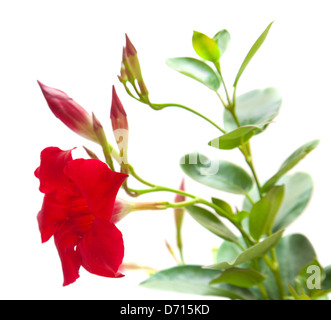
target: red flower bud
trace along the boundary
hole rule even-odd
[[[127,35],[126,33],[125,37],[126,35],[126,43],[125,52],[127,56],[127,57],[132,56],[136,56],[137,54],[137,52],[134,46]]]
[[[176,203],[185,201],[186,199],[187,198],[183,195],[177,194],[175,197],[174,201],[176,202]],[[184,191],[185,191],[185,182],[183,178],[179,189],[179,190]]]
[[[113,130],[122,129],[128,130],[128,125],[127,116],[123,106],[117,94],[114,86],[113,85],[112,92],[112,97],[111,112],[110,116],[112,124]]]
[[[128,143],[128,125],[127,116],[122,104],[117,94],[114,86],[113,85],[111,112],[110,116],[113,130],[115,138],[119,148],[121,159],[121,172],[128,173],[128,161],[127,157]]]
[[[185,212],[185,208],[175,208],[174,210],[174,214],[176,230],[176,234],[177,246],[179,250],[181,257],[182,262],[184,262],[183,255],[183,246],[181,232]],[[178,194],[175,197],[175,203],[182,202],[186,200],[186,196]],[[184,179],[183,179],[180,186],[179,190],[184,191],[185,191]]]
[[[121,68],[121,74],[122,75],[118,76],[120,81],[124,83],[128,80],[130,83],[134,84],[135,80],[137,80],[139,86],[141,97],[148,101],[148,91],[143,79],[142,75],[139,61],[137,51],[127,35],[126,33],[126,45],[123,49],[122,61]]]
[[[47,102],[49,107],[55,116],[61,120],[65,125],[78,134],[92,141],[96,142],[98,141],[93,129],[93,123],[92,118],[87,112],[84,108],[83,108],[65,93],[57,89],[49,87],[45,85],[38,81],[38,83]]]

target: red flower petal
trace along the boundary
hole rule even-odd
[[[76,160],[69,162],[64,171],[74,184],[85,199],[88,206],[91,212],[95,216],[106,220],[110,220],[113,210],[115,200],[119,189],[128,175],[111,171],[106,164],[96,159],[90,159],[86,160],[82,159],[76,159]]]
[[[61,260],[64,279],[63,285],[65,286],[75,281],[79,276],[78,272],[81,265],[81,261],[79,253],[76,251],[76,247],[87,232],[90,230],[94,220],[94,216],[84,210],[79,213],[75,212],[70,216],[54,236],[55,243]]]
[[[39,228],[41,235],[42,243],[48,241],[55,233],[60,227],[66,219],[67,215],[67,209],[58,198],[55,193],[50,194],[46,194],[44,198],[42,207],[37,217]]]
[[[76,281],[77,278],[79,278],[79,271],[81,264],[80,257],[75,248],[77,244],[81,238],[80,236],[73,233],[69,226],[64,226],[54,235],[54,239],[59,255],[62,265],[63,275],[64,279],[63,286],[68,285]]]
[[[121,232],[117,228],[114,224],[102,219],[96,218],[93,223],[91,229],[83,238],[77,247],[77,251],[79,252],[81,259],[81,263],[84,268],[91,273],[101,276],[115,278],[123,276],[118,270],[122,262],[124,254],[124,246]]]
[[[44,149],[41,153],[41,162],[40,167],[35,170],[35,175],[40,181],[40,191],[44,193],[51,193],[57,191],[63,193],[68,193],[72,192],[72,185],[67,177],[63,171],[68,162],[73,160],[71,153],[72,150],[64,151],[56,147],[49,147]]]

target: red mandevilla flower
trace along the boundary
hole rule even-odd
[[[96,159],[72,159],[71,150],[63,151],[55,147],[50,147],[42,150],[40,166],[36,169],[35,174],[40,181],[40,191],[45,194],[42,207],[37,217],[43,243],[47,241],[53,236],[61,260],[65,286],[74,282],[79,276],[79,270],[81,266],[91,273],[102,276],[115,278],[123,276],[118,270],[123,260],[124,248],[122,234],[111,221],[116,197],[119,189],[127,175],[111,171],[106,164]]]

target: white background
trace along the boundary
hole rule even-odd
[[[157,184],[177,188],[183,176],[178,164],[179,159],[184,153],[199,150],[210,156],[224,158],[245,166],[238,152],[212,150],[205,144],[219,133],[202,120],[184,111],[174,108],[156,112],[130,98],[117,79],[126,32],[137,48],[144,76],[152,101],[160,103],[171,102],[182,103],[203,113],[217,122],[222,123],[222,106],[213,91],[165,66],[165,58],[179,56],[196,56],[190,44],[193,29],[212,36],[225,27],[232,34],[231,44],[223,58],[223,71],[225,80],[230,88],[241,63],[253,43],[271,21],[276,20],[266,41],[239,81],[238,94],[249,90],[271,86],[279,88],[283,97],[283,104],[279,115],[267,131],[252,140],[252,148],[257,170],[262,182],[271,176],[290,153],[304,143],[316,138],[322,139],[319,147],[294,170],[309,171],[315,182],[314,195],[305,213],[288,229],[286,233],[302,232],[310,238],[323,265],[331,264],[330,245],[330,159],[329,150],[331,106],[329,96],[331,63],[329,1],[233,1],[177,1],[61,1],[17,1],[13,0],[0,3],[0,74],[1,146],[0,299],[190,299],[199,297],[154,291],[138,287],[139,283],[147,277],[145,273],[128,273],[124,279],[110,279],[98,277],[81,270],[81,277],[75,283],[63,289],[61,265],[53,241],[41,245],[36,217],[44,196],[38,192],[39,184],[33,173],[39,162],[40,151],[47,146],[57,146],[64,150],[77,146],[76,156],[86,156],[80,149],[83,144],[99,154],[98,146],[85,140],[69,130],[50,112],[37,84],[37,80],[64,91],[90,112],[94,112],[105,127],[110,141],[114,143],[109,118],[111,99],[111,88],[114,83],[128,115],[130,128],[130,161],[142,177]],[[131,261],[157,268],[171,267],[175,264],[164,245],[165,238],[175,247],[172,210],[162,212],[141,212],[133,214],[118,224],[124,236],[126,248],[125,262]],[[211,248],[219,246],[220,240],[186,217],[183,233],[186,263],[208,264],[212,262]],[[200,186],[191,180],[186,179],[187,191],[205,197],[216,196],[239,206],[242,198]],[[162,200],[172,201],[173,195],[163,193],[141,197],[139,201]]]

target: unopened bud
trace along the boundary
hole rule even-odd
[[[91,116],[87,112],[84,108],[83,108],[65,93],[63,91],[53,88],[47,86],[38,81],[38,83],[47,102],[49,107],[55,116],[61,120],[65,125],[78,134],[92,141],[97,142],[98,140],[94,132],[93,127],[93,121]]]
[[[121,172],[126,174],[129,172],[127,150],[128,152],[128,138],[129,134],[127,116],[122,104],[117,94],[114,86],[113,85],[112,97],[112,101],[110,117],[111,118],[112,126],[115,138],[119,148],[121,160]]]
[[[141,98],[148,102],[148,91],[143,79],[142,75],[139,61],[137,51],[129,38],[126,33],[126,45],[123,50],[121,69],[121,74],[118,79],[123,83],[128,80],[130,82],[134,85],[135,80],[137,80],[140,91]]]

